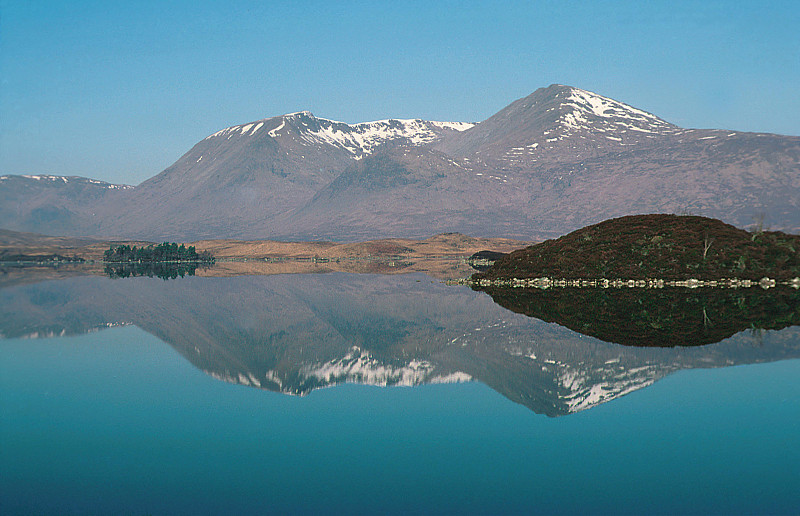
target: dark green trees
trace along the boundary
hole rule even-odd
[[[197,252],[194,246],[187,247],[183,244],[170,243],[166,242],[155,246],[153,244],[146,247],[141,247],[125,245],[113,246],[104,253],[104,261],[111,263],[134,262],[134,263],[165,262],[173,262],[177,263],[190,262],[213,263],[215,258],[207,251]]]
[[[188,275],[192,276],[199,265],[212,265],[216,259],[207,251],[197,252],[194,246],[187,247],[183,244],[165,243],[143,247],[125,245],[113,246],[104,253],[104,260],[106,264],[105,271],[111,278],[122,278],[134,276],[154,276],[165,279],[172,279]]]

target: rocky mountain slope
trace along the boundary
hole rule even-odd
[[[761,216],[772,229],[800,231],[800,137],[721,130],[682,129],[647,112],[585,90],[553,84],[516,101],[478,125],[418,120],[389,120],[351,125],[315,117],[309,112],[295,113],[230,127],[205,138],[165,171],[120,195],[76,201],[64,190],[63,197],[47,197],[57,210],[47,216],[26,207],[28,198],[9,182],[0,182],[0,196],[16,204],[17,210],[0,210],[0,227],[22,231],[149,239],[252,238],[362,240],[385,237],[423,237],[452,230],[479,236],[503,236],[527,239],[558,235],[609,218],[630,214],[693,212],[746,228]]]

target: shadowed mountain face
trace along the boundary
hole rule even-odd
[[[112,326],[134,324],[169,344],[194,365],[217,379],[295,395],[304,395],[317,388],[348,382],[382,385],[414,385],[439,382],[479,381],[537,412],[554,417],[585,409],[648,385],[670,373],[684,368],[715,367],[800,357],[800,332],[796,326],[778,331],[742,332],[715,344],[672,348],[638,348],[603,342],[560,326],[508,311],[494,303],[489,296],[463,287],[448,287],[420,274],[385,276],[334,273],[226,278],[187,278],[170,281],[149,278],[109,279],[94,277],[72,278],[0,289],[0,333],[6,338],[76,334]]]
[[[596,94],[568,86],[552,85],[514,102],[482,123],[469,124],[412,120],[390,120],[350,125],[319,118],[305,111],[227,128],[205,138],[165,171],[135,187],[112,195],[85,196],[63,188],[44,197],[37,192],[45,183],[12,175],[0,177],[0,227],[21,231],[167,240],[193,240],[203,238],[271,238],[357,240],[386,237],[415,237],[455,231],[481,236],[510,236],[526,238],[561,234],[602,220],[627,214],[689,211],[747,228],[761,215],[773,229],[800,230],[800,137],[718,130],[682,129],[642,110]]]

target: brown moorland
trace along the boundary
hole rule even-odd
[[[652,214],[628,216],[612,219],[580,229],[554,240],[548,240],[511,253],[498,261],[487,271],[473,275],[473,280],[546,277],[569,279],[602,278],[649,279],[679,280],[693,278],[705,280],[734,278],[758,280],[766,276],[774,279],[785,280],[800,276],[800,235],[766,231],[756,228],[749,232],[715,219],[697,216]]]
[[[445,233],[422,240],[394,238],[355,243],[319,242],[284,242],[265,240],[206,240],[184,243],[195,247],[199,251],[208,251],[216,258],[216,266],[197,269],[196,274],[200,276],[223,276],[329,272],[380,273],[422,272],[439,279],[453,279],[466,277],[472,270],[464,260],[477,251],[489,249],[505,253],[524,247],[531,242],[500,238],[476,238],[457,233]],[[110,246],[127,245],[147,246],[154,242],[136,241],[108,241],[48,236],[0,230],[0,261],[2,256],[24,255],[33,257],[56,254],[85,259],[88,263],[80,267],[82,272],[102,274],[103,268],[101,262],[104,253]],[[28,276],[34,267],[26,267]]]

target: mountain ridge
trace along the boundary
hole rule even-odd
[[[746,227],[759,216],[778,229],[800,231],[800,137],[721,130],[684,129],[637,108],[585,90],[555,84],[517,100],[488,119],[477,124],[406,119],[390,119],[349,125],[301,111],[232,126],[207,136],[164,171],[128,190],[74,200],[69,192],[49,195],[46,210],[34,188],[8,188],[9,182],[0,182],[0,198],[16,208],[0,207],[0,227],[18,231],[157,240],[194,240],[206,238],[240,238],[364,240],[385,237],[415,237],[452,231],[476,235],[529,239],[531,234],[561,234],[608,218],[641,213],[676,213],[688,211]]]

